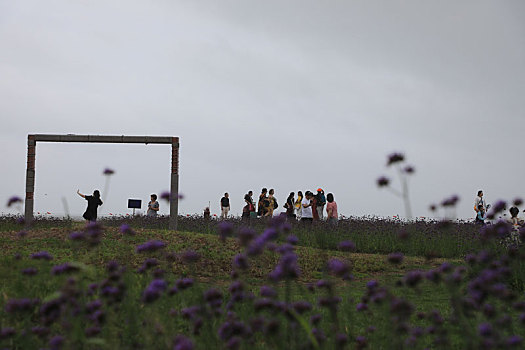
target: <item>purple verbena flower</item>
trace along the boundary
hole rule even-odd
[[[410,271],[406,274],[405,275],[403,279],[404,283],[410,287],[414,287],[420,282],[421,282],[423,276],[422,272],[417,270],[412,270],[414,271]]]
[[[182,335],[175,336],[173,350],[192,350],[194,349],[194,345],[190,339]]]
[[[65,339],[62,336],[58,335],[53,337],[52,337],[49,342],[49,346],[51,350],[57,350],[62,348],[63,344]]]
[[[274,288],[264,285],[260,287],[260,295],[264,297],[274,298],[277,297],[277,293]]]
[[[16,334],[16,330],[14,328],[10,327],[0,328],[0,340],[5,339],[6,339],[15,335]]]
[[[11,207],[13,205],[17,203],[21,203],[23,202],[22,198],[21,198],[17,196],[14,196],[10,197],[7,203],[7,207]]]
[[[183,290],[193,286],[194,282],[195,281],[191,278],[183,278],[176,281],[175,280],[175,285],[178,289]]]
[[[31,259],[44,260],[51,260],[54,258],[46,251],[42,251],[35,253],[31,254]]]
[[[387,166],[389,166],[396,163],[404,161],[405,157],[404,154],[397,152],[395,152],[388,155]]]
[[[390,181],[390,179],[385,176],[380,176],[376,181],[378,187],[385,187],[389,185]]]
[[[242,246],[247,246],[253,239],[256,235],[256,233],[253,229],[246,227],[242,227],[239,231],[237,235],[239,241]]]
[[[37,274],[38,272],[38,270],[37,269],[33,267],[29,267],[22,270],[21,273],[28,276],[33,276]]]
[[[161,279],[154,279],[148,286],[144,291],[142,296],[142,300],[147,303],[148,303],[152,302],[156,300],[161,296],[162,292],[166,290],[167,288],[167,284],[165,280]]]
[[[136,234],[134,230],[127,224],[122,224],[119,229],[120,231],[123,235],[134,236]]]
[[[481,323],[478,327],[478,331],[480,335],[486,337],[491,335],[493,331],[492,325],[489,323]]]
[[[403,262],[404,256],[401,252],[393,252],[395,253],[390,253],[387,257],[387,259],[390,263],[395,264],[399,264]]]
[[[328,270],[333,274],[339,277],[343,277],[349,274],[349,269],[350,269],[347,263],[342,261],[338,259],[333,258],[328,261]]]
[[[441,205],[444,207],[452,207],[456,205],[460,198],[456,195],[454,195],[450,197],[445,199],[441,202]]]
[[[236,267],[243,270],[247,269],[249,266],[248,260],[246,256],[245,255],[241,253],[242,254],[238,254],[234,257],[233,264]]]
[[[228,237],[232,235],[234,230],[234,226],[232,223],[225,221],[223,221],[218,224],[218,230],[220,239],[223,241]]]
[[[152,240],[147,242],[136,247],[136,252],[140,253],[143,252],[149,252],[158,250],[164,248],[167,244],[159,240]]]
[[[296,245],[299,241],[298,237],[295,235],[288,235],[287,240],[288,243],[294,245]]]
[[[73,232],[69,235],[69,239],[73,241],[85,240],[84,239],[86,238],[84,232]]]
[[[78,271],[78,267],[74,266],[67,262],[66,263],[58,265],[53,266],[53,267],[51,270],[51,274],[54,275],[60,275],[66,273],[75,272],[73,271]]]
[[[304,301],[297,301],[293,303],[292,304],[292,308],[299,314],[301,314],[312,309],[312,305],[308,302]]]
[[[404,173],[409,174],[413,174],[415,172],[415,168],[413,166],[407,165],[409,166],[406,166],[403,170]]]
[[[338,247],[339,250],[344,251],[355,251],[356,249],[356,248],[355,244],[351,241],[350,241],[346,240],[348,241],[343,241],[339,242]]]
[[[183,252],[181,256],[182,260],[187,263],[192,263],[197,262],[200,258],[201,257],[199,253],[192,250],[188,250],[184,252]]]

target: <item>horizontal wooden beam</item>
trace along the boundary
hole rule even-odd
[[[69,134],[65,135],[51,134],[35,134],[31,135],[36,142],[67,142],[90,143],[129,143],[152,144],[171,144],[176,143],[178,147],[178,137],[164,136],[132,136],[94,135],[81,135]]]

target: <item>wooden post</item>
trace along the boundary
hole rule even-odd
[[[170,209],[169,230],[177,230],[178,222],[178,211],[179,189],[179,137],[173,137],[172,142],[172,157],[171,172],[170,195]]]
[[[25,221],[26,225],[30,225],[33,219],[34,195],[35,173],[36,144],[35,137],[34,135],[28,135],[27,161],[26,178],[26,185],[25,208]]]

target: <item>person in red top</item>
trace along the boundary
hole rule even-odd
[[[338,213],[337,204],[334,199],[333,193],[329,193],[326,198],[327,200],[326,208],[327,212],[328,222],[332,225],[337,225],[338,219]]]

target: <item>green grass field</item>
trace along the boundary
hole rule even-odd
[[[281,253],[267,249],[261,254],[249,259],[249,269],[237,270],[242,286],[242,300],[235,300],[231,291],[233,258],[244,251],[236,238],[221,239],[214,233],[178,232],[156,229],[137,229],[134,236],[122,235],[116,227],[105,227],[100,244],[93,246],[67,238],[71,232],[84,230],[83,223],[73,223],[70,227],[50,227],[31,230],[23,237],[19,237],[16,230],[0,230],[0,243],[2,250],[0,266],[0,307],[5,311],[10,300],[21,298],[39,298],[39,304],[19,312],[2,312],[0,318],[2,327],[13,327],[17,333],[0,340],[0,345],[9,348],[23,349],[49,347],[55,335],[63,336],[62,347],[76,349],[172,348],[177,346],[176,335],[186,336],[197,349],[221,348],[225,347],[246,349],[331,348],[345,348],[337,340],[337,334],[345,334],[347,348],[391,349],[396,348],[477,348],[485,339],[476,337],[479,322],[507,316],[512,319],[511,325],[497,326],[500,345],[513,335],[523,336],[523,328],[518,320],[520,313],[509,306],[518,299],[517,295],[510,301],[502,300],[496,295],[488,295],[487,299],[495,309],[494,316],[487,317],[482,310],[469,310],[463,306],[469,276],[475,278],[476,268],[464,268],[459,282],[451,282],[455,266],[465,265],[463,255],[446,260],[452,264],[451,271],[441,273],[443,282],[437,283],[423,279],[412,288],[403,276],[411,270],[438,270],[446,259],[420,256],[405,256],[401,264],[389,263],[385,254],[338,251],[332,243],[323,249],[317,244],[299,243],[294,249],[301,274],[297,278],[269,282],[268,275],[280,261]],[[171,287],[179,278],[190,277],[195,280],[192,286],[171,295],[166,290],[153,302],[144,301],[143,293],[154,278],[161,278]],[[336,259],[347,264],[354,280],[345,281],[328,272],[326,261]],[[262,285],[272,286],[277,292],[272,305],[259,311],[256,306]],[[156,252],[136,253],[136,246],[151,240],[160,240],[167,243],[166,247]],[[211,307],[203,295],[209,288],[217,288],[222,294],[222,304],[217,310]],[[249,336],[243,332],[224,335],[223,326],[234,320],[251,327]],[[102,299],[103,320],[93,321],[91,315],[84,310],[86,304]],[[57,316],[50,322],[43,316],[42,304],[60,300]],[[367,282],[374,279],[386,290],[379,302],[373,302]],[[52,267],[71,262],[75,271],[57,275],[52,274]],[[147,258],[157,258],[159,265],[143,273],[136,272]],[[30,254],[45,250],[54,257],[49,262],[31,259]],[[201,259],[192,263],[183,262],[181,252],[196,251]],[[126,269],[112,277],[106,266],[113,260]],[[105,295],[102,286],[112,286],[124,290],[117,296]],[[298,301],[309,302],[307,310],[292,312],[292,304]],[[188,318],[184,316],[183,309],[192,306],[202,307],[197,314]],[[37,325],[45,326],[49,333],[44,336],[35,335],[30,329]],[[322,305],[322,298],[340,297],[336,307]],[[319,280],[330,281],[331,288],[311,287]],[[20,271],[33,267],[39,271],[34,275],[24,275]],[[361,302],[367,305],[367,310],[357,311],[356,306]],[[98,284],[96,291],[89,294],[89,285]],[[93,335],[88,332],[89,327],[99,327]],[[257,330],[257,321],[264,323],[263,330]],[[436,321],[435,311],[443,318],[443,322]],[[398,300],[406,301],[408,306],[398,306]],[[316,314],[321,315],[321,321],[315,322]]]

